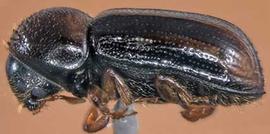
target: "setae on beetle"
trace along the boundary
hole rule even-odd
[[[110,118],[118,119],[125,116],[136,114],[135,111],[127,114],[125,109],[113,112],[108,108],[107,103],[111,100],[119,99],[127,106],[135,102],[162,103],[173,103],[178,104],[184,109],[181,113],[183,117],[190,121],[196,121],[211,115],[217,105],[241,105],[256,100],[264,94],[264,79],[261,66],[256,52],[248,37],[236,26],[224,20],[210,16],[194,13],[153,9],[112,9],[103,12],[93,19],[86,14],[76,9],[63,7],[43,9],[25,19],[12,34],[9,43],[9,54],[6,66],[6,71],[11,88],[20,102],[31,111],[39,110],[48,101],[63,99],[75,103],[86,97],[94,103],[84,124],[84,130],[88,132],[95,132],[105,127]],[[72,93],[74,98],[56,94],[63,89]],[[97,110],[103,113],[99,118]]]

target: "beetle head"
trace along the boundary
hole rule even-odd
[[[47,96],[52,95],[56,93],[60,90],[60,88],[46,79],[20,62],[15,58],[14,57],[9,55],[7,61],[6,67],[6,71],[8,78],[8,80],[11,86],[12,91],[13,91],[20,102],[24,104],[24,106],[28,108],[30,111],[39,109],[43,106],[40,100],[47,97]]]
[[[14,32],[11,38],[9,49],[11,55],[30,68],[50,81],[71,92],[77,96],[81,97],[86,94],[86,89],[88,86],[88,72],[86,68],[86,62],[88,58],[88,49],[86,41],[86,33],[88,26],[92,19],[86,14],[76,9],[60,7],[62,8],[51,8],[39,11],[40,12],[35,13],[23,21]]]

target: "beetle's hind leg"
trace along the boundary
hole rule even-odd
[[[182,116],[186,119],[190,121],[196,121],[200,119],[204,118],[212,114],[216,106],[209,104],[209,97],[195,97],[193,96],[189,93],[188,92],[185,87],[180,84],[175,80],[172,78],[162,76],[158,76],[155,81],[155,85],[161,97],[165,100],[172,103],[180,104],[185,110],[181,112]],[[196,103],[199,102],[201,103]]]

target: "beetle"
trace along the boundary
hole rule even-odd
[[[84,125],[84,130],[88,132],[95,132],[105,127],[110,118],[117,119],[137,113],[134,111],[126,114],[126,108],[113,112],[107,107],[108,101],[119,99],[126,106],[137,102],[160,103],[171,103],[178,104],[184,109],[180,114],[189,121],[196,121],[212,114],[217,105],[227,106],[232,105],[239,105],[251,102],[261,98],[264,93],[264,79],[260,62],[253,44],[241,29],[227,21],[214,17],[201,14],[167,10],[151,9],[136,9],[126,8],[106,10],[94,18],[76,9],[64,7],[44,9],[32,15],[24,20],[13,33],[9,42],[9,54],[6,66],[7,75],[12,90],[21,102],[31,111],[39,109],[48,101],[62,99],[75,103],[81,99],[88,98],[93,104]],[[56,94],[63,90],[73,93],[74,98]],[[98,111],[102,114],[98,116]]]

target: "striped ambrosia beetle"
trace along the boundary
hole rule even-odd
[[[173,103],[178,104],[184,109],[181,113],[183,117],[190,121],[194,121],[209,116],[219,104],[224,106],[244,104],[259,99],[264,93],[264,79],[260,63],[256,52],[250,40],[238,27],[224,20],[210,16],[194,13],[153,9],[113,9],[102,12],[95,19],[78,10],[71,8],[60,7],[44,9],[23,20],[16,30],[14,30],[9,42],[9,54],[6,66],[7,75],[12,90],[20,101],[31,111],[35,111],[43,106],[46,101],[61,99],[76,103],[81,98],[87,98],[94,103],[85,122],[84,129],[89,132],[95,132],[105,127],[111,117],[116,119],[136,113],[135,111],[126,115],[126,109],[112,112],[106,104],[111,100],[119,99],[127,106],[135,102],[162,103]],[[63,90],[73,93],[74,98],[56,94]],[[98,116],[97,110],[103,114]]]

